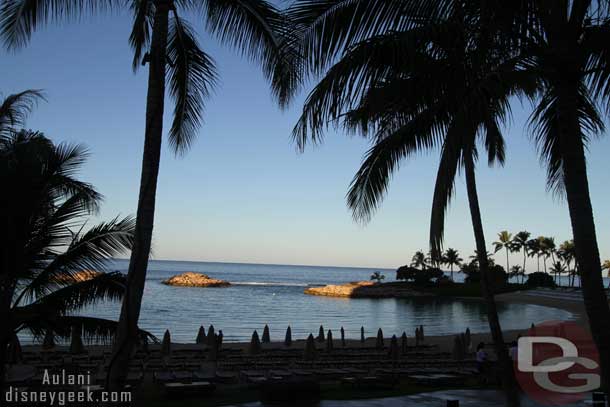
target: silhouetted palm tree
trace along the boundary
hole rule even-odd
[[[493,242],[494,248],[494,254],[503,249],[506,251],[506,267],[507,273],[510,269],[509,260],[509,253],[513,247],[513,238],[512,234],[507,231],[503,231],[498,234],[498,241]]]
[[[539,239],[530,239],[527,243],[527,247],[528,255],[531,257],[536,257],[537,261],[537,272],[540,272],[540,266],[541,248]]]
[[[411,266],[420,268],[425,271],[427,264],[427,259],[425,254],[421,251],[417,251],[412,258]]]
[[[560,285],[559,282],[559,278],[562,274],[566,272],[567,270],[566,266],[562,263],[558,261],[554,262],[550,269],[550,270],[554,275],[554,280],[556,284]]]
[[[451,277],[452,281],[453,279],[453,270],[454,266],[455,266],[459,267],[463,259],[459,257],[459,254],[457,250],[452,248],[447,248],[443,255],[443,263],[449,266],[450,267]]]
[[[518,265],[515,265],[511,267],[511,269],[509,275],[511,278],[516,277],[518,278],[521,277],[521,283],[523,283],[523,279],[524,273],[522,267]]]
[[[83,270],[103,270],[107,260],[131,249],[133,242],[134,220],[130,217],[113,220],[84,229],[87,217],[97,211],[101,198],[92,186],[74,177],[88,155],[82,146],[65,144],[55,145],[41,134],[36,132],[11,130],[0,137],[0,182],[9,193],[0,197],[0,274],[2,281],[0,295],[2,321],[0,335],[0,380],[4,379],[4,359],[8,342],[20,331],[28,331],[39,338],[50,332],[59,337],[68,338],[73,328],[84,333],[87,340],[109,340],[116,334],[117,322],[93,317],[78,316],[73,313],[100,300],[119,300],[125,292],[125,276],[120,273],[97,273],[81,279],[77,273]]]
[[[522,277],[525,276],[526,270],[526,262],[528,254],[528,247],[527,243],[531,235],[528,231],[520,231],[514,236],[513,241],[513,248],[517,251],[523,251],[523,256]]]
[[[568,241],[565,241],[561,244],[557,254],[560,259],[566,263],[567,270],[568,276],[570,280],[569,284],[572,288],[574,285],[574,281],[576,273],[571,267],[571,265],[575,258],[575,251],[574,244],[572,240]]]
[[[137,69],[141,61],[149,65],[144,148],[136,222],[135,241],[131,256],[128,277],[128,290],[121,309],[120,329],[109,371],[110,385],[118,388],[127,374],[129,357],[134,347],[153,231],[156,195],[163,129],[163,118],[167,76],[170,94],[175,98],[174,118],[169,134],[170,144],[176,153],[186,152],[196,136],[200,125],[205,102],[216,79],[214,62],[200,47],[193,31],[185,20],[178,16],[178,8],[192,8],[203,15],[211,32],[249,57],[262,65],[265,76],[270,80],[273,92],[282,106],[286,104],[298,77],[298,71],[293,64],[296,54],[291,51],[284,18],[274,6],[263,0],[252,1],[240,0],[144,0],[118,1],[94,0],[86,2],[58,2],[51,4],[25,0],[5,1],[0,10],[0,22],[2,35],[9,48],[24,45],[38,25],[52,19],[59,20],[109,8],[130,5],[134,16],[134,22],[129,40],[134,51],[133,68]]]
[[[540,91],[535,99],[536,105],[531,120],[534,138],[537,143],[541,158],[546,164],[548,175],[548,188],[566,197],[570,215],[578,265],[581,277],[584,300],[592,334],[599,351],[604,387],[610,388],[610,310],[602,279],[601,264],[590,195],[586,163],[586,152],[588,143],[594,136],[604,134],[604,123],[601,113],[608,114],[607,106],[610,101],[610,61],[608,57],[610,50],[610,8],[606,2],[594,2],[590,0],[558,1],[531,1],[507,2],[514,17],[510,33],[516,45],[515,51],[519,53],[521,70],[529,74],[538,81]]]
[[[399,31],[375,33],[351,46],[328,71],[307,98],[302,114],[293,134],[302,149],[308,140],[319,141],[323,131],[329,123],[342,123],[348,131],[361,132],[374,142],[352,183],[347,198],[355,219],[367,221],[384,196],[390,178],[402,160],[430,148],[442,148],[432,208],[430,241],[432,253],[440,253],[443,238],[445,213],[454,191],[454,182],[459,169],[464,168],[474,233],[478,251],[483,254],[480,259],[482,289],[489,313],[488,317],[496,349],[507,377],[503,383],[511,387],[507,394],[515,405],[514,379],[502,335],[488,273],[488,262],[475,179],[475,165],[478,155],[477,142],[485,144],[489,164],[504,161],[504,143],[500,130],[510,99],[518,89],[526,88],[519,75],[506,77],[502,59],[488,48],[488,33],[478,32],[478,8],[472,4],[456,7],[446,19],[428,21],[420,19],[421,24],[409,29],[410,15],[404,10],[408,2],[385,3],[389,9],[397,3],[403,8],[400,21],[408,26]],[[367,4],[358,2],[362,8],[349,18],[343,14],[342,24],[350,23],[355,36],[373,31],[368,26]],[[309,33],[311,37],[324,37],[323,26],[332,26],[333,34],[347,28],[334,26],[333,18],[325,15],[313,22]],[[308,41],[303,48],[314,48],[305,60],[318,58],[319,46],[336,40],[329,34],[327,38]],[[357,26],[365,19],[365,28]],[[378,15],[370,21],[380,20]],[[386,21],[378,24],[393,24]],[[316,2],[304,1],[299,4]]]

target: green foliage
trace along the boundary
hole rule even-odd
[[[440,269],[436,268],[430,268],[420,269],[410,266],[405,265],[397,269],[396,276],[396,280],[403,280],[408,281],[413,283],[417,286],[423,286],[431,284],[437,282],[444,277],[444,273]]]
[[[380,283],[385,279],[385,275],[381,274],[378,270],[371,275],[370,280],[375,281],[378,283]]]
[[[526,283],[527,286],[532,288],[537,287],[548,287],[552,288],[556,287],[555,281],[552,276],[543,272],[536,272],[529,274]]]

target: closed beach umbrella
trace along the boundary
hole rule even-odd
[[[316,349],[313,335],[311,333],[307,338],[304,350],[304,359],[310,361],[314,360],[315,359]]]
[[[43,346],[42,344],[43,349],[47,350],[52,349],[55,347],[54,334],[52,330],[48,329],[45,334],[43,341]]]
[[[291,327],[289,326],[288,325],[285,336],[284,344],[286,347],[290,347],[292,343]]]
[[[171,336],[169,330],[166,330],[163,337],[161,347],[161,354],[164,355],[169,355],[171,351]]]
[[[215,340],[215,330],[213,325],[210,325],[207,336],[207,344],[208,346],[212,346]]]
[[[467,327],[465,333],[465,346],[467,350],[470,350],[471,346],[471,333],[469,327]]]
[[[360,334],[361,332],[361,343],[364,343],[365,342],[364,327],[361,327]]]
[[[342,326],[340,330],[341,338],[341,346],[344,347],[346,346],[345,337],[345,332],[343,327]]]
[[[401,337],[401,352],[404,356],[407,353],[408,345],[407,337],[406,332],[403,332],[402,336]]]
[[[325,340],[324,328],[321,324],[319,330],[318,339],[317,337],[318,342],[324,342]]]
[[[22,362],[22,350],[19,339],[16,334],[14,335],[9,345],[7,363],[12,364],[18,364]]]
[[[389,356],[391,360],[396,361],[399,359],[399,354],[398,341],[396,335],[393,335],[391,339],[389,351]]]
[[[420,325],[420,340],[423,344],[425,338],[424,335],[424,326],[422,325]]]
[[[265,325],[264,328],[262,338],[262,343],[270,343],[270,334],[268,325]]]
[[[383,335],[381,328],[379,328],[378,331],[376,341],[376,348],[378,349],[382,349],[384,348],[384,344]]]
[[[73,354],[80,354],[85,352],[81,336],[81,330],[76,327],[73,327],[71,333],[70,353]]]
[[[415,332],[415,346],[418,348],[421,340],[420,332],[418,327],[416,327]]]
[[[326,348],[329,352],[333,350],[333,343],[332,332],[333,331],[329,330],[327,336]]]
[[[206,340],[206,336],[205,329],[203,326],[200,326],[196,339],[196,344],[205,344]]]
[[[223,338],[224,336],[222,330],[219,330],[219,332],[216,339],[217,339],[216,341],[218,350],[220,350],[222,348]]]
[[[256,329],[253,333],[250,344],[249,349],[249,354],[254,355],[258,355],[261,351],[261,343],[257,332]]]

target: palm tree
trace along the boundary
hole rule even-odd
[[[552,267],[550,269],[551,272],[554,273],[554,279],[556,284],[560,286],[558,278],[562,274],[566,272],[567,270],[566,266],[561,262],[558,261],[553,263]]]
[[[526,262],[528,254],[528,245],[527,243],[531,235],[528,231],[520,231],[514,236],[513,241],[513,247],[515,251],[523,251],[523,264],[521,273],[524,278],[526,271]],[[522,280],[523,283],[523,277]]]
[[[531,257],[536,257],[537,261],[537,272],[540,272],[540,267],[541,247],[539,239],[530,239],[527,243],[527,247],[528,255]]]
[[[513,248],[513,238],[512,234],[507,231],[503,231],[498,234],[498,241],[493,242],[494,248],[494,254],[503,249],[506,251],[506,267],[507,273],[510,269],[509,260],[509,253]]]
[[[560,259],[565,262],[567,269],[568,276],[570,279],[570,287],[574,287],[574,280],[576,275],[575,270],[571,270],[571,265],[574,260],[575,256],[574,250],[574,244],[572,240],[568,241],[565,241],[561,244],[557,254]]]
[[[454,266],[460,267],[458,266],[460,266],[463,259],[459,257],[459,254],[457,250],[452,248],[448,248],[444,253],[443,258],[443,263],[449,266],[450,268],[451,276],[451,280],[453,280],[453,270]]]
[[[576,257],[582,282],[583,295],[592,334],[599,351],[604,388],[610,388],[610,310],[602,278],[601,263],[589,187],[586,163],[587,144],[594,136],[604,134],[604,123],[601,112],[608,113],[607,105],[610,101],[610,61],[608,57],[610,38],[610,9],[607,4],[585,0],[535,2],[534,1],[512,2],[506,9],[513,13],[513,23],[508,34],[514,39],[515,51],[519,53],[521,72],[528,74],[539,83],[539,92],[534,100],[536,104],[531,117],[531,128],[542,160],[546,163],[548,188],[565,197],[567,201],[576,251]]]
[[[59,337],[68,338],[72,329],[81,330],[89,340],[109,340],[115,336],[117,322],[98,318],[72,315],[75,311],[101,300],[118,300],[124,296],[126,279],[122,273],[91,273],[83,278],[77,273],[83,270],[103,270],[108,259],[130,250],[133,243],[134,222],[131,217],[113,220],[84,229],[87,217],[97,211],[102,196],[90,185],[73,177],[86,159],[87,153],[81,145],[55,144],[38,132],[9,130],[4,126],[5,134],[0,137],[0,183],[11,193],[3,195],[0,201],[0,223],[1,237],[0,248],[2,287],[0,294],[3,321],[0,333],[0,367],[4,370],[4,360],[8,343],[19,331],[27,331],[39,338],[50,332]]]
[[[366,14],[367,5],[357,2],[363,8],[350,17],[338,8],[311,23],[304,48],[311,51],[304,59],[314,59],[330,47],[329,42],[342,35],[345,28],[336,25],[351,26],[343,39],[359,38],[328,71],[309,95],[298,123],[293,134],[301,150],[308,140],[319,141],[328,123],[342,123],[348,131],[361,132],[372,139],[372,145],[348,192],[348,204],[357,220],[368,221],[384,195],[390,178],[402,160],[426,149],[441,147],[441,156],[432,208],[430,241],[432,253],[441,253],[445,213],[453,194],[455,178],[460,168],[464,169],[475,238],[481,267],[482,289],[489,313],[488,317],[497,353],[507,375],[504,381],[511,404],[517,404],[514,389],[515,383],[501,331],[488,271],[489,267],[476,186],[475,171],[479,139],[485,144],[489,164],[504,161],[504,144],[500,129],[510,97],[514,95],[519,76],[503,77],[502,59],[488,49],[486,33],[479,33],[476,5],[470,4],[457,6],[446,19],[419,19],[420,25],[413,24],[405,10],[409,2],[398,2],[404,14],[393,19],[415,28],[404,27],[394,30],[387,27],[393,22]],[[383,21],[382,33],[374,32],[378,28],[373,21]],[[313,1],[296,2],[301,13],[305,3],[320,3]],[[333,27],[325,38],[324,27]],[[360,38],[363,32],[370,34],[367,38]],[[521,82],[517,88],[522,89],[527,85]],[[393,7],[384,2],[388,9]]]
[[[509,276],[512,277],[521,277],[521,281],[523,284],[523,277],[524,273],[522,267],[518,265],[515,265],[511,267]]]
[[[14,48],[25,44],[38,25],[52,19],[59,20],[106,8],[129,4],[134,14],[134,22],[129,40],[134,52],[133,69],[148,62],[148,82],[144,147],[134,242],[130,260],[127,290],[121,311],[120,328],[109,371],[109,384],[117,388],[124,382],[130,355],[134,347],[153,232],[157,182],[161,150],[166,84],[166,76],[169,83],[169,91],[175,100],[174,117],[169,134],[170,144],[176,153],[186,152],[196,136],[200,125],[205,101],[216,80],[216,71],[212,59],[200,48],[194,32],[183,18],[179,17],[178,9],[194,8],[206,18],[208,28],[224,42],[231,45],[261,65],[281,106],[285,106],[298,77],[295,61],[296,53],[292,52],[287,31],[284,27],[285,19],[277,9],[266,1],[224,0],[133,0],[125,2],[118,1],[94,0],[87,2],[57,2],[51,6],[27,0],[13,0],[4,2],[0,10],[0,30],[8,47]]]
[[[610,277],[610,260],[605,260],[602,265],[602,270],[607,270],[609,279]],[[609,281],[609,287],[607,288],[610,288],[610,283]]]
[[[421,251],[417,251],[412,258],[411,266],[420,268],[425,271],[427,264],[427,259],[425,254]]]

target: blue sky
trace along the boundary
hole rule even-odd
[[[304,94],[284,113],[278,109],[258,68],[204,33],[202,22],[191,19],[207,52],[215,58],[222,79],[205,112],[205,124],[196,143],[186,156],[177,159],[165,143],[162,154],[154,240],[154,258],[211,261],[386,267],[393,268],[409,262],[414,251],[426,247],[430,205],[438,158],[437,151],[404,163],[392,182],[388,196],[372,221],[366,226],[354,223],[345,204],[345,193],[368,145],[361,139],[329,131],[324,144],[298,155],[290,137]],[[106,197],[99,219],[135,213],[136,208],[143,138],[146,72],[132,73],[128,39],[130,20],[128,14],[85,18],[81,22],[47,27],[36,33],[28,47],[16,52],[0,51],[0,90],[3,96],[29,88],[44,88],[49,102],[39,105],[26,126],[43,132],[55,141],[84,143],[92,154],[82,173],[82,178],[94,184]],[[498,231],[505,229],[515,232],[525,229],[536,235],[555,236],[558,242],[571,238],[567,206],[545,191],[545,175],[524,126],[531,107],[515,105],[513,122],[507,131],[508,163],[502,170],[479,165],[478,178],[484,225],[490,249]],[[610,221],[607,210],[610,193],[607,187],[609,140],[605,138],[592,141],[589,156],[589,177],[602,258],[610,258]],[[446,245],[460,249],[464,258],[471,254],[474,246],[463,180],[459,181],[457,194],[448,216]],[[170,124],[171,102],[167,101],[166,129]]]

